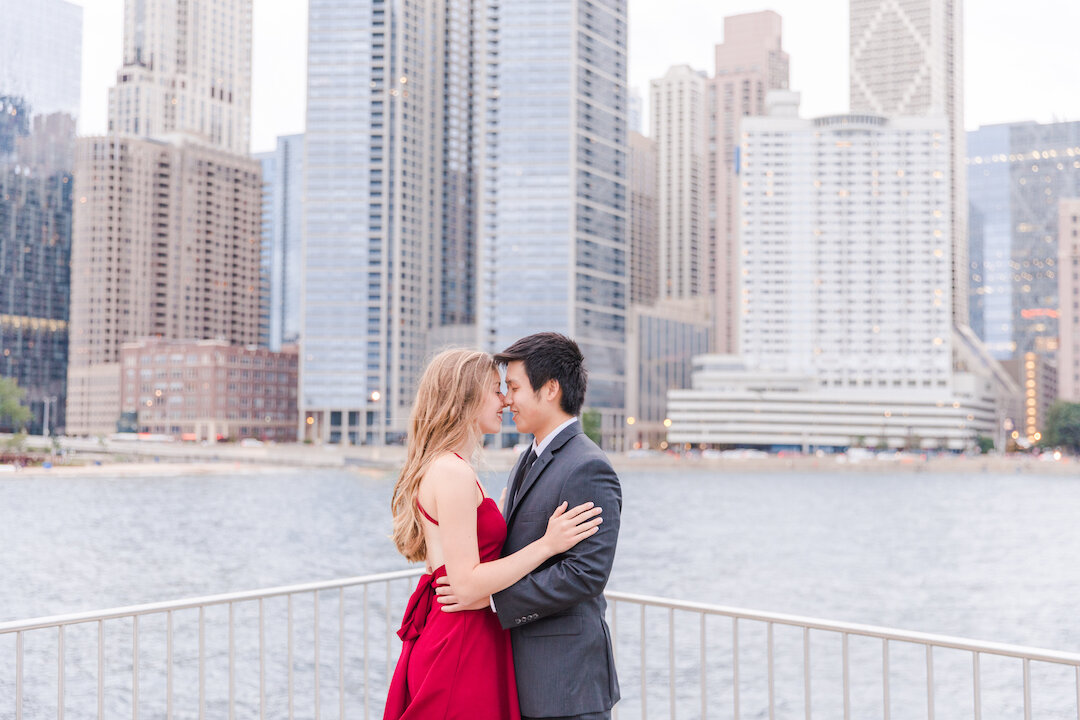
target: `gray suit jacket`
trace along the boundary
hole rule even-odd
[[[613,564],[619,530],[622,500],[619,480],[606,456],[582,431],[578,422],[563,429],[536,460],[522,483],[516,503],[508,496],[505,510],[508,532],[503,554],[511,554],[544,535],[549,517],[564,499],[572,507],[591,500],[604,509],[598,532],[562,555],[555,556],[514,585],[494,595],[494,602],[502,627],[510,628],[521,714],[529,717],[570,716],[609,710],[620,698],[608,626],[604,619],[606,604],[603,593]],[[509,476],[513,478],[529,452],[525,451]]]

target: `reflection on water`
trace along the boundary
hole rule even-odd
[[[623,531],[611,589],[1065,650],[1077,649],[1080,630],[1074,599],[1080,595],[1079,535],[1074,530],[1080,483],[1067,478],[1009,475],[718,473],[679,471],[625,471]],[[333,471],[154,478],[11,477],[0,480],[0,619],[5,620],[387,571],[406,567],[388,540],[390,479]],[[96,628],[79,628],[67,636],[68,717],[96,716]],[[925,675],[919,650],[896,646],[891,657],[893,717],[925,717]],[[880,642],[851,639],[854,717],[880,717],[882,659]],[[939,717],[971,716],[971,656],[941,651],[935,655]],[[106,637],[108,717],[130,714],[131,623],[110,625]],[[140,627],[140,706],[151,714],[164,705],[164,620],[153,618]],[[827,718],[842,710],[838,637],[812,637],[814,710]],[[776,629],[779,715],[802,715],[802,631]],[[28,706],[55,714],[55,636],[26,637]],[[708,620],[708,704],[731,714],[731,623]],[[1020,666],[984,657],[983,717],[1011,717],[1023,690]],[[287,682],[284,600],[267,603],[268,717],[278,717]],[[700,715],[697,619],[677,622],[679,685],[694,689],[680,700],[678,717]],[[294,667],[296,690],[310,716],[313,610],[310,596],[295,601]],[[766,666],[764,629],[746,626],[740,639],[743,716],[755,716],[763,697],[753,675]],[[347,707],[360,708],[363,690],[348,680],[362,677],[362,598],[357,588],[346,593]],[[210,609],[205,616],[208,697],[227,680],[227,609]],[[634,716],[640,678],[631,629],[641,627],[637,609],[627,608],[619,621],[627,646],[620,658],[627,712]],[[369,601],[369,636],[381,657],[369,660],[374,685],[383,686],[386,599],[378,592]],[[647,618],[650,645],[662,658],[647,668],[647,684],[658,691],[667,685],[666,617]],[[320,651],[323,716],[336,718],[338,647],[326,641]],[[174,617],[174,652],[179,663],[198,654],[198,613]],[[257,608],[237,607],[235,644],[240,654],[257,652]],[[242,717],[252,713],[258,698],[257,661],[237,674],[236,690]],[[0,639],[0,717],[10,712],[14,642]],[[174,682],[177,717],[191,716],[185,698],[199,683],[185,664]],[[338,620],[337,591],[321,596],[320,626],[334,639]],[[1035,695],[1038,717],[1059,717],[1052,707],[1067,701],[1075,718],[1074,695]],[[411,583],[401,583],[391,600],[392,624],[398,621]],[[650,704],[649,717],[666,717],[666,700]],[[208,703],[208,716],[221,715],[221,708]],[[494,475],[485,484],[498,495]]]

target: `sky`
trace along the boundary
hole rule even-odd
[[[647,98],[649,80],[662,76],[671,65],[686,64],[713,73],[712,47],[723,40],[723,17],[771,8],[783,18],[783,44],[791,59],[791,88],[802,93],[802,116],[809,117],[846,111],[848,102],[848,0],[664,0],[629,0],[629,84]],[[1076,39],[1076,28],[1080,26],[1080,3],[1073,0],[968,0],[965,9],[965,124],[968,129],[1003,122],[1080,120],[1080,43]],[[273,149],[276,136],[303,132],[306,83],[306,0],[254,0],[252,130],[252,152]],[[82,135],[103,133],[107,124],[107,92],[121,63],[123,0],[71,0],[84,8],[82,107],[79,130]]]

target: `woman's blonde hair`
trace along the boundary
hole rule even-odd
[[[482,436],[476,421],[488,386],[497,368],[492,357],[485,352],[453,348],[436,355],[427,366],[420,381],[409,424],[406,461],[393,490],[391,505],[393,516],[393,539],[398,550],[410,563],[426,559],[426,543],[417,499],[420,483],[432,461],[442,455],[460,448],[479,446]]]

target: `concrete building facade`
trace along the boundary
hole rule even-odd
[[[666,299],[687,299],[709,295],[710,286],[710,257],[707,209],[707,176],[708,148],[706,91],[707,81],[704,71],[695,71],[685,64],[669,68],[664,77],[651,82],[651,125],[657,148],[657,188],[659,297]]]
[[[125,5],[123,63],[109,92],[109,133],[140,136],[157,136],[184,132],[235,154],[248,154],[250,135],[252,0],[226,0],[209,5],[171,0],[127,0]]]
[[[244,346],[258,342],[261,180],[259,162],[179,138],[170,141],[108,135],[78,139],[75,169],[70,360],[68,375],[68,434],[87,435],[114,432],[119,415],[119,347],[124,343],[150,337],[223,340]]]
[[[630,232],[629,262],[630,266],[630,303],[653,305],[659,298],[659,245],[657,167],[657,150],[655,141],[637,132],[631,132],[629,136]]]

